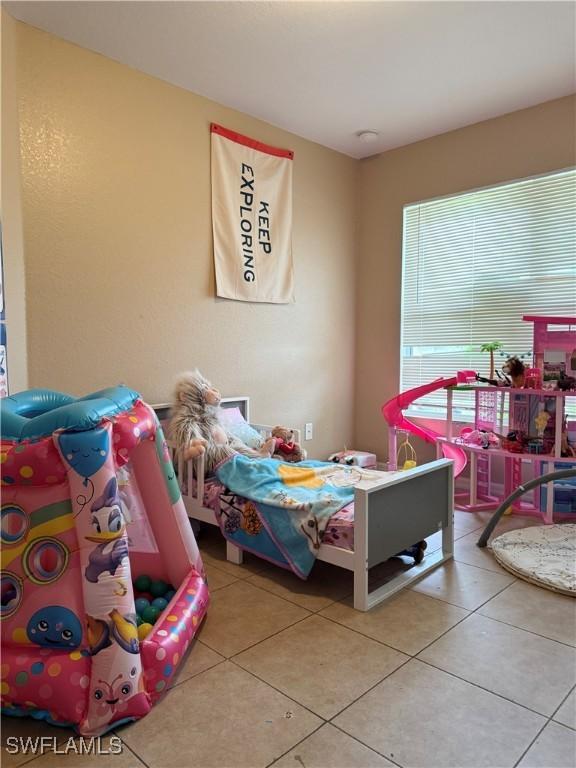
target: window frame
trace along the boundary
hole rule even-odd
[[[506,187],[535,181],[539,179],[545,179],[571,172],[576,172],[576,164],[541,173],[519,178],[509,179],[497,183],[474,187],[456,192],[413,201],[404,203],[402,210],[401,277],[400,326],[400,356],[398,390],[399,394],[408,390],[402,388],[403,370],[405,358],[403,352],[406,345],[402,344],[404,340],[405,296],[404,287],[406,283],[405,279],[406,259],[407,210],[414,207],[432,203],[454,199],[467,195],[485,191],[491,191]],[[423,405],[410,404],[405,411],[406,415],[420,420],[446,422],[446,406],[434,405]],[[454,422],[469,424],[474,422],[475,414],[473,405],[469,408],[460,408],[455,405],[453,409],[453,418]],[[571,414],[571,418],[576,416],[576,412]],[[520,317],[518,322],[523,322]]]

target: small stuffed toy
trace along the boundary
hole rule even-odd
[[[511,386],[514,388],[523,388],[525,384],[525,368],[524,364],[520,358],[516,356],[511,356],[502,367],[503,373],[511,379]]]
[[[176,444],[178,454],[188,460],[204,454],[206,458],[206,470],[209,474],[222,461],[237,453],[253,458],[270,458],[277,443],[271,438],[263,443],[262,447],[257,450],[245,445],[242,441],[228,433],[218,420],[218,409],[222,395],[197,370],[181,374],[176,384],[171,414],[170,435]]]
[[[294,434],[293,430],[280,426],[275,426],[271,431],[272,438],[275,440],[275,446],[273,454],[273,458],[279,459],[285,462],[295,463],[306,459],[306,452],[299,444],[294,441]]]

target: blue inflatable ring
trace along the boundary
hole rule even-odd
[[[97,426],[104,418],[113,416],[130,409],[140,397],[139,393],[123,386],[118,386],[99,391],[78,399],[67,394],[45,389],[32,389],[0,400],[0,411],[2,439],[14,441],[37,439],[49,436],[56,430],[83,431]]]

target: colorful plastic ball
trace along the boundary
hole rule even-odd
[[[161,580],[156,580],[151,583],[149,590],[153,597],[163,597],[168,590],[169,586],[165,581]]]
[[[168,602],[170,602],[176,593],[174,589],[170,588],[164,595],[164,599]]]
[[[137,614],[141,616],[143,615],[144,610],[150,606],[150,602],[146,598],[140,597],[135,600],[135,606]]]
[[[137,594],[136,592],[136,597],[141,598],[147,599],[150,604],[154,598],[150,593],[151,592],[138,592]]]
[[[137,615],[136,618],[136,623],[137,627],[138,627],[144,623],[143,620],[140,615]]]
[[[161,614],[161,610],[155,606],[150,605],[144,609],[141,615],[145,623],[149,623],[153,625],[160,615]]]
[[[163,597],[156,597],[158,598],[154,598],[151,604],[153,607],[157,607],[160,611],[162,611],[167,607],[168,603],[168,601]]]
[[[149,623],[143,623],[138,626],[138,637],[140,641],[143,641],[153,629],[153,626]]]
[[[151,580],[149,576],[145,575],[139,575],[134,582],[135,589],[141,592],[145,592],[149,591],[151,584]]]

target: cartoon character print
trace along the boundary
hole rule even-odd
[[[95,531],[91,536],[87,536],[86,540],[99,544],[89,555],[89,563],[85,571],[85,578],[92,583],[97,583],[100,575],[107,572],[113,577],[123,560],[128,556],[128,543],[123,535],[126,528],[126,524],[122,509],[116,478],[112,477],[107,483],[101,496],[94,501],[91,506],[91,523]]]
[[[91,655],[94,656],[111,645],[113,640],[125,651],[135,654],[139,653],[139,644],[136,617],[133,613],[124,615],[114,608],[108,615],[108,620],[102,619],[87,615],[87,638]]]
[[[141,692],[142,686],[138,683],[139,671],[137,664],[130,668],[129,673],[119,673],[110,681],[98,678],[93,685],[90,696],[95,704],[94,711],[100,722],[104,723],[113,721],[118,714],[125,712],[129,706],[129,699]]]
[[[319,523],[316,516],[311,516],[305,523],[301,523],[300,528],[302,532],[307,538],[313,550],[319,550],[321,543],[321,534],[319,528]]]
[[[310,502],[301,502],[291,496],[284,490],[273,491],[271,495],[271,499],[269,503],[274,506],[278,504],[285,508],[295,509],[293,510],[307,512],[312,506]]]
[[[76,648],[81,644],[82,636],[82,626],[80,621],[71,610],[62,606],[55,605],[45,607],[35,612],[28,621],[26,631],[28,639],[35,644],[46,647],[67,649]]]
[[[225,532],[231,535],[235,534],[239,530],[243,530],[247,535],[256,536],[261,532],[263,525],[260,519],[256,505],[251,501],[246,502],[240,497],[230,494],[223,493],[220,497],[222,503],[221,514],[225,517],[224,528]]]
[[[356,486],[364,477],[369,478],[370,474],[357,467],[352,467],[345,465],[337,464],[332,470],[328,470],[323,476],[326,482],[336,488],[351,487]]]
[[[74,471],[84,479],[84,486],[88,485],[88,479],[98,471],[104,464],[110,448],[110,440],[108,432],[105,428],[99,428],[88,431],[63,433],[58,438],[61,453],[65,460]]]
[[[122,615],[118,610],[114,609],[109,613],[111,633],[113,638],[125,651],[135,654],[139,653],[139,645],[136,616],[132,614]]]
[[[149,698],[145,691],[145,685],[140,654],[134,651],[137,639],[136,616],[113,610],[105,615],[87,616],[88,629],[86,635],[92,656],[91,663],[91,680],[88,692],[88,706],[82,728],[95,734],[115,721],[137,718],[145,714],[150,708]]]
[[[126,595],[128,590],[125,582],[121,579],[117,579],[114,583],[115,585],[113,589],[113,594],[118,597],[122,597]]]
[[[91,655],[95,655],[105,648],[110,646],[112,642],[110,638],[110,628],[106,621],[88,615],[86,616],[87,626],[87,639]]]

